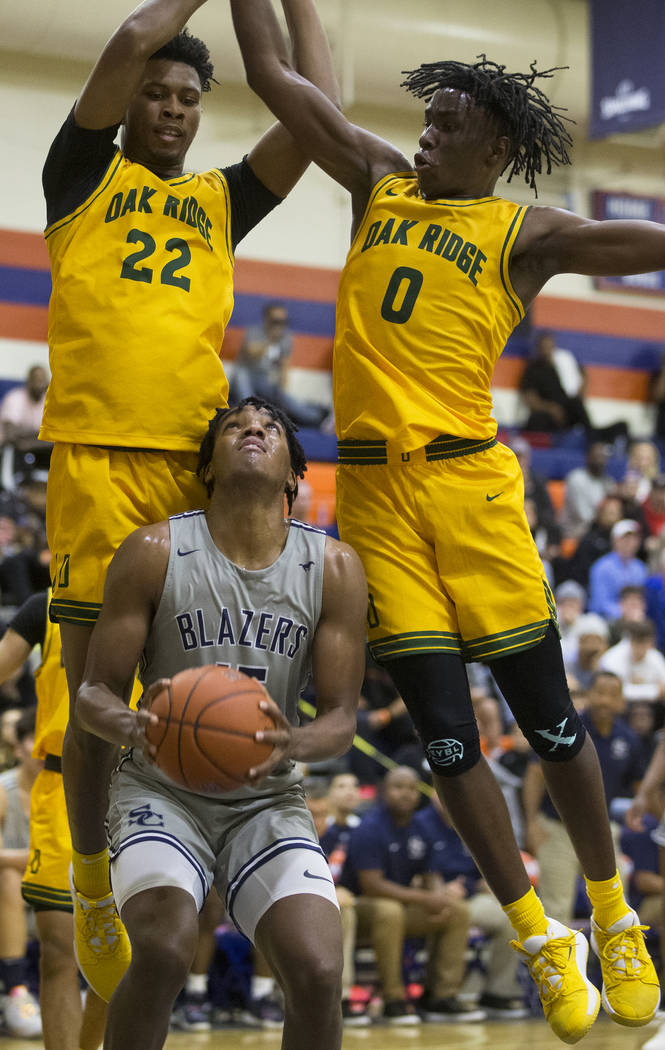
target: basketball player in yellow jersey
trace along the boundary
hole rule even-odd
[[[203,504],[205,495],[195,475],[197,451],[211,413],[226,402],[227,384],[219,355],[231,308],[234,253],[239,242],[292,188],[308,164],[290,136],[279,124],[268,131],[241,163],[196,174],[185,170],[185,156],[200,123],[202,93],[209,90],[213,69],[206,46],[182,27],[205,0],[145,0],[113,34],[52,146],[43,172],[53,284],[49,316],[51,379],[41,437],[54,442],[48,490],[47,521],[54,591],[51,612],[60,622],[70,695],[74,697],[81,681],[89,637],[102,601],[105,572],[115,550],[133,528]],[[78,961],[86,978],[108,1000],[129,962],[129,948],[110,894],[104,825],[109,774],[115,760],[115,748],[85,733],[71,721],[63,752],[63,772],[72,838]],[[311,0],[288,0],[294,23],[293,47],[299,69],[334,98],[336,90],[327,44]],[[122,124],[120,148],[114,141]]]
[[[615,1021],[632,1027],[648,1023],[659,1005],[659,987],[636,914],[627,906],[616,868],[597,757],[569,698],[561,656],[554,604],[525,522],[521,473],[512,453],[496,441],[496,424],[491,415],[490,379],[507,336],[546,281],[556,273],[627,274],[665,267],[665,228],[648,222],[595,222],[550,207],[523,208],[494,194],[498,176],[523,173],[531,187],[543,166],[569,162],[567,128],[538,85],[545,73],[512,74],[484,58],[474,64],[436,62],[409,73],[405,86],[426,100],[425,123],[413,164],[391,145],[347,121],[316,88],[294,72],[278,39],[270,0],[230,0],[249,82],[312,158],[352,194],[353,240],[340,285],[334,363],[335,416],[339,430],[338,514],[341,536],[362,555],[370,589],[369,634],[371,650],[391,673],[422,737],[438,793],[515,928],[516,942],[539,988],[548,1022],[563,1041],[574,1044],[589,1030],[599,1009],[599,995],[585,975],[588,946],[584,937],[545,915],[526,875],[499,789],[481,755],[464,662],[474,658],[488,662],[525,735],[542,760],[549,791],[576,847],[593,907],[592,944],[602,963],[604,1008]]]
[[[0,682],[4,682],[24,665],[34,647],[41,648],[41,663],[34,673],[38,704],[33,755],[45,764],[37,776],[30,795],[30,856],[22,884],[22,895],[35,912],[40,946],[40,1006],[45,1050],[96,1050],[102,1041],[107,1006],[92,990],[88,991],[82,1016],[79,981],[73,950],[72,902],[68,881],[71,847],[61,772],[62,743],[68,718],[68,694],[66,676],[62,664],[59,628],[48,619],[49,593],[42,591],[28,598],[9,623],[0,641]]]

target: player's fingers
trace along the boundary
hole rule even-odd
[[[141,709],[136,712],[137,724],[143,728],[149,724],[156,725],[159,723],[159,719],[157,715],[146,709]]]
[[[159,678],[149,686],[144,695],[142,701],[145,706],[149,707],[156,696],[169,686],[172,680],[168,678]]]
[[[273,745],[273,747],[286,748],[290,740],[290,730],[286,729],[266,730],[258,730],[254,735],[254,739],[258,742],[262,742]]]
[[[278,726],[289,726],[290,724],[281,710],[275,702],[271,699],[261,700],[259,704],[260,709],[268,714]]]

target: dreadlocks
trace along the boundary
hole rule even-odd
[[[290,456],[291,468],[297,478],[303,478],[307,469],[305,452],[296,436],[297,427],[289,417],[273,403],[262,398],[251,396],[242,400],[235,406],[217,410],[214,417],[209,421],[208,430],[201,443],[196,474],[203,481],[203,475],[212,458],[216,438],[222,423],[229,415],[236,414],[248,405],[267,410],[275,421],[281,425],[285,433]],[[298,493],[297,480],[293,488],[285,488],[285,492],[289,514]],[[208,495],[212,493],[214,483],[204,481]]]
[[[475,64],[447,61],[423,64],[417,70],[405,71],[406,79],[400,84],[417,97],[429,101],[437,90],[444,88],[452,88],[462,91],[471,97],[476,104],[489,112],[510,140],[512,149],[512,164],[507,180],[524,172],[525,181],[537,194],[535,176],[542,171],[544,158],[548,175],[554,165],[570,164],[568,149],[573,143],[565,122],[572,123],[571,118],[559,115],[564,111],[559,107],[554,107],[534,81],[551,78],[563,66],[537,72],[535,61],[530,65],[530,73],[505,73],[506,67],[487,60],[483,53]]]
[[[190,33],[186,27],[182,31],[171,39],[151,56],[152,59],[168,59],[175,62],[180,62],[192,66],[196,71],[199,77],[202,92],[209,92],[211,80],[216,83],[213,76],[214,69],[208,48],[204,42]]]

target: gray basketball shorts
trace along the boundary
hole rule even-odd
[[[111,785],[108,830],[113,893],[120,913],[126,902],[137,893],[161,886],[176,886],[191,894],[199,911],[212,885],[216,886],[228,914],[240,932],[253,941],[258,921],[274,902],[291,895],[305,893],[323,897],[338,907],[334,884],[300,785],[291,786],[281,793],[225,802],[223,796],[211,798],[184,791],[143,769],[127,759],[115,773]]]

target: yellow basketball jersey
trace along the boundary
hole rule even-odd
[[[508,271],[509,258],[527,209],[497,197],[427,201],[421,198],[415,173],[391,174],[377,183],[349,252],[339,285],[333,371],[335,417],[340,439],[383,439],[405,450],[420,448],[441,434],[480,439],[493,437],[498,426],[492,417],[491,376],[511,330],[524,316],[523,306],[512,287]]]
[[[72,213],[48,227],[45,234],[50,255],[53,284],[49,310],[50,382],[40,437],[51,441],[197,451],[208,421],[218,406],[226,404],[228,385],[219,356],[225,329],[233,307],[233,260],[228,183],[219,169],[164,181],[148,169],[125,158],[118,149],[98,188]]]
[[[38,702],[33,754],[37,758],[44,758],[48,753],[60,756],[69,713],[69,698],[66,674],[62,660],[60,633],[58,625],[52,623],[46,615],[45,634],[41,649],[41,663],[34,673],[36,693]],[[50,604],[51,594],[49,590],[48,600]]]

